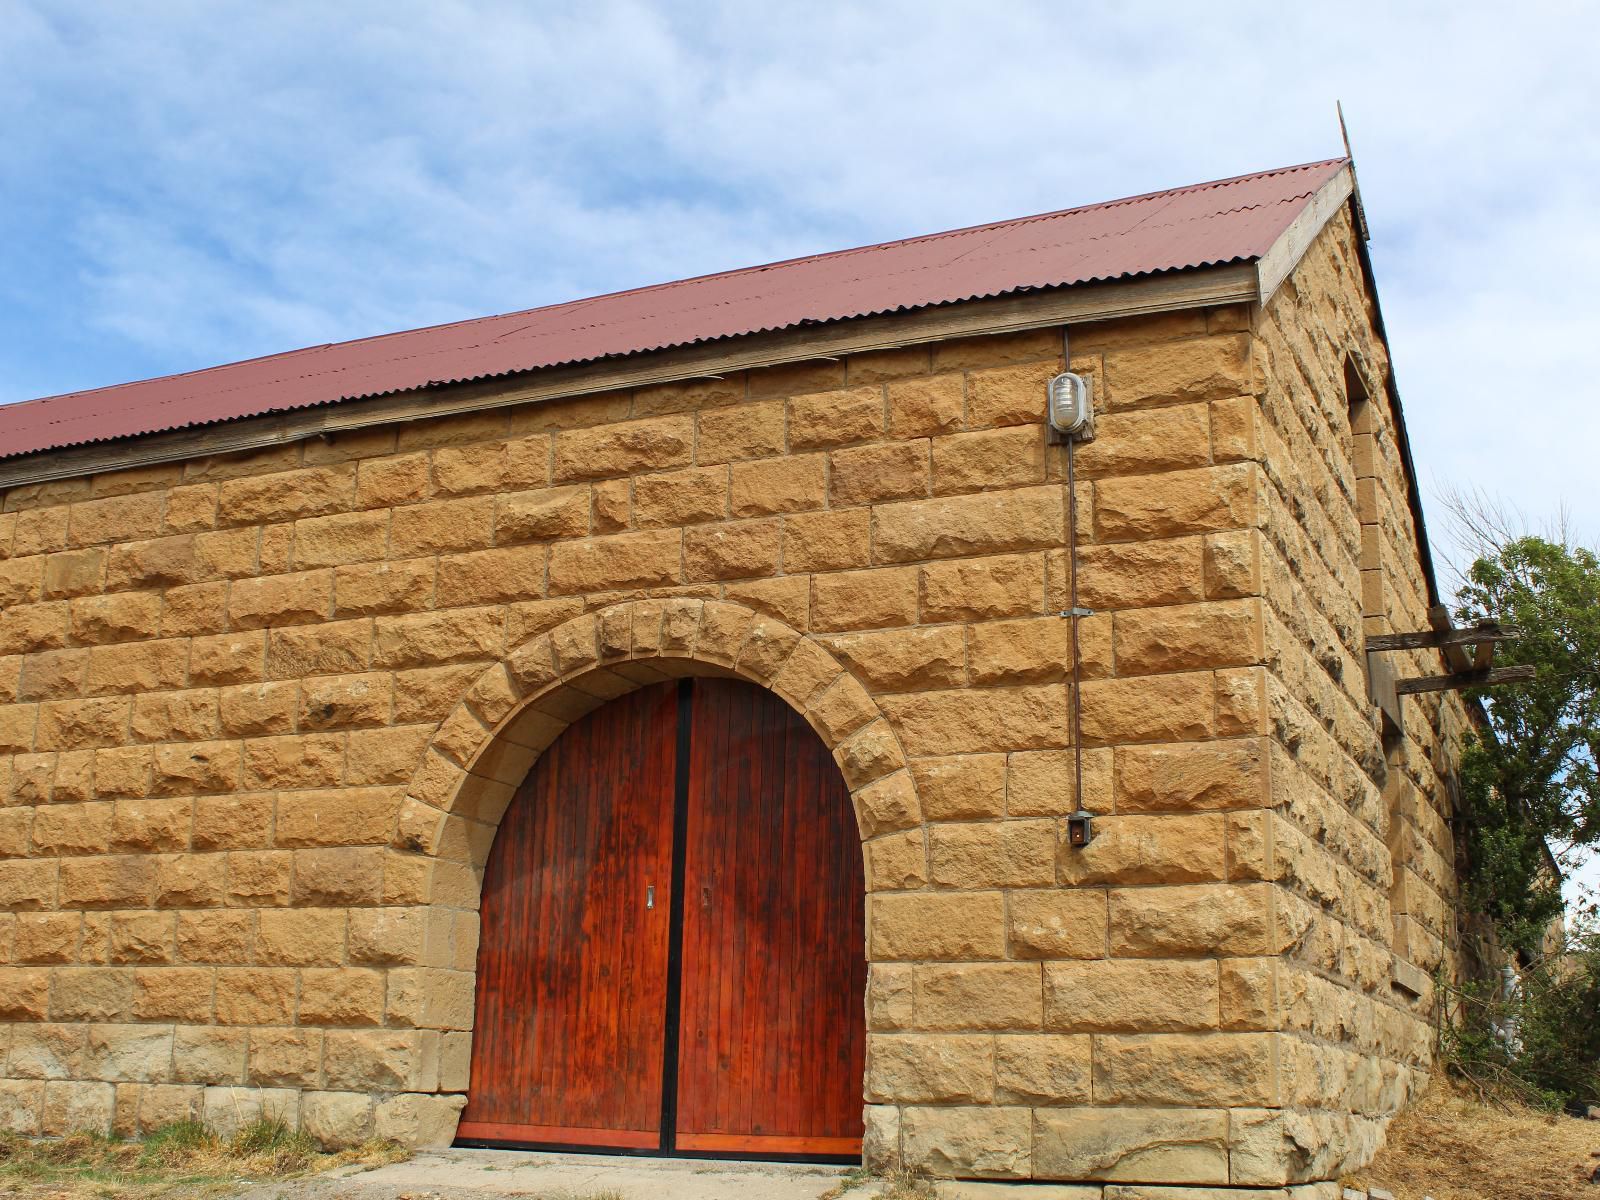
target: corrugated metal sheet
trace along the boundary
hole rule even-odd
[[[613,357],[801,325],[895,312],[1023,291],[1246,260],[1263,255],[1314,193],[1344,166],[1341,158],[1011,221],[800,259],[509,314],[290,352],[185,374],[0,406],[0,458],[448,383]]]

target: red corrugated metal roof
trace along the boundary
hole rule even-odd
[[[289,352],[179,375],[0,406],[0,458],[534,369],[571,364],[801,325],[907,310],[1022,291],[1254,259],[1265,253],[1313,194],[1345,165],[1335,159],[1036,216],[686,280],[531,310]]]

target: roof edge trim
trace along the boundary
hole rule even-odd
[[[1298,265],[1318,234],[1351,196],[1354,190],[1352,168],[1347,165],[1321,187],[1257,263],[1260,303],[1266,304]]]
[[[457,384],[437,384],[376,397],[349,397],[316,405],[61,449],[48,449],[0,462],[0,489],[254,449],[385,425],[700,378],[711,375],[974,336],[986,336],[1217,305],[1257,302],[1261,297],[1258,266],[1254,260],[937,305],[902,313],[854,318],[624,356],[583,365],[550,367]]]

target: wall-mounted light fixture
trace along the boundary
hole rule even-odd
[[[1093,838],[1092,823],[1092,815],[1081,807],[1066,818],[1067,822],[1068,844],[1075,848],[1082,848],[1087,846]]]

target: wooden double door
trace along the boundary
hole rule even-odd
[[[708,678],[651,686],[609,703],[567,729],[536,762],[503,818],[485,870],[469,1100],[457,1133],[460,1142],[572,1147],[660,1153],[857,1157],[861,1143],[865,976],[861,856],[851,802],[837,767],[819,738],[794,711],[767,690],[738,681]]]

